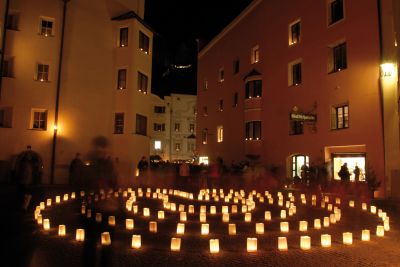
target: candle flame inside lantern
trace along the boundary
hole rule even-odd
[[[141,235],[132,235],[132,240],[131,244],[132,248],[136,248],[137,249],[141,247]]]

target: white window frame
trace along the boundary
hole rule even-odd
[[[55,34],[55,19],[53,18],[41,16],[39,20],[39,27],[38,31],[39,35],[41,35],[47,37],[53,37]],[[52,24],[51,30],[50,28],[47,27],[43,27],[42,22],[44,21],[53,23]],[[50,31],[48,30],[50,29]]]
[[[49,82],[50,80],[50,64],[49,64],[45,62],[37,62],[36,66],[35,75],[35,79],[36,81],[45,82]],[[39,72],[39,67],[40,65],[49,67],[48,68],[47,75],[47,79],[43,79],[43,74],[47,73],[46,72]],[[39,79],[39,74],[41,73],[42,73],[41,79],[40,77]]]
[[[296,20],[289,24],[288,29],[288,38],[289,46],[293,46],[300,43],[301,41],[302,31],[301,20],[300,18]],[[300,23],[300,28],[297,40],[293,40],[293,36],[292,27],[298,23]]]
[[[222,143],[224,138],[223,133],[224,135],[223,127],[224,126],[220,125],[218,126],[217,127],[217,143]]]
[[[288,63],[288,85],[289,87],[293,86],[297,86],[301,84],[302,84],[303,80],[303,62],[302,58],[298,58],[300,59],[297,59]],[[301,72],[300,83],[294,83],[293,69],[295,65],[299,64],[300,63],[301,65]]]
[[[260,60],[260,50],[259,45],[254,46],[251,50],[251,64],[255,64],[259,62]]]
[[[48,110],[44,109],[39,109],[35,108],[31,110],[31,114],[30,127],[29,127],[30,129],[35,130],[46,131],[48,128]],[[39,122],[44,120],[45,126],[44,128],[38,127],[34,127],[35,125],[35,113],[45,114],[45,118],[43,119],[39,118]]]

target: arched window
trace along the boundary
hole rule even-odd
[[[297,177],[301,177],[302,167],[305,166],[309,167],[309,157],[305,155],[299,154],[297,154],[292,156],[292,177],[299,176]]]

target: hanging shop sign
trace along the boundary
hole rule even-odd
[[[290,119],[296,121],[310,122],[314,122],[318,119],[317,118],[316,114],[312,114],[298,113],[292,113],[294,112],[290,113]]]

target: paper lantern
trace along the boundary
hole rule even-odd
[[[172,239],[171,237],[171,251],[176,251],[176,252],[180,251],[181,245],[181,238],[177,238],[173,237]]]
[[[210,214],[216,214],[216,206],[210,206]]]
[[[143,216],[145,217],[149,217],[150,215],[150,209],[148,208],[143,208]]]
[[[115,226],[116,222],[115,220],[115,216],[109,216],[108,219],[108,225],[111,226]]]
[[[56,196],[56,198],[55,199],[57,204],[60,203],[61,199],[61,197],[60,196]]]
[[[171,203],[170,206],[170,210],[172,211],[176,211],[176,203]]]
[[[68,194],[64,194],[63,197],[63,198],[64,201],[68,201],[69,197],[69,195]]]
[[[111,245],[111,240],[110,233],[108,232],[104,232],[102,233],[101,234],[101,245]]]
[[[207,212],[206,207],[205,205],[201,205],[200,208],[200,213],[203,213],[201,212],[206,213]]]
[[[309,236],[301,236],[300,239],[300,248],[303,250],[309,250],[311,247],[311,237]]]
[[[250,252],[256,252],[257,250],[257,238],[247,238],[247,251]]]
[[[228,234],[231,235],[236,235],[236,224],[229,224],[228,227]]]
[[[223,213],[222,216],[222,221],[225,222],[229,222],[230,218],[230,217],[229,213]]]
[[[329,216],[330,220],[331,225],[332,224],[335,224],[336,222],[336,218],[335,214],[330,214],[330,218]]]
[[[340,198],[336,198],[335,201],[336,204],[339,205],[341,204],[341,199]]]
[[[126,219],[125,222],[126,228],[127,230],[131,230],[134,229],[134,220],[132,219]]]
[[[283,221],[285,222],[280,222],[280,228],[281,232],[289,232],[289,222]]]
[[[316,206],[316,202],[317,204],[316,200],[312,200],[312,206]]]
[[[237,205],[232,205],[231,208],[231,212],[232,214],[236,214],[238,212],[238,208]]]
[[[370,241],[370,230],[366,229],[365,229],[363,230],[362,231],[361,240],[364,241]]]
[[[66,226],[64,225],[59,225],[58,230],[58,235],[61,236],[65,236],[66,234]]]
[[[193,205],[189,205],[189,206],[188,210],[189,214],[193,214],[195,211],[194,206]]]
[[[370,206],[370,211],[372,214],[376,214],[376,206]]]
[[[81,190],[83,191],[80,191],[80,196],[83,197],[85,196],[85,191]]]
[[[383,220],[384,225],[382,226],[384,226],[384,230],[387,231],[391,230],[390,229],[390,226],[389,217],[385,217],[384,222]]]
[[[330,223],[330,218],[328,217],[324,217],[323,220],[323,227],[329,227]]]
[[[352,200],[350,200],[349,203],[349,207],[353,207],[352,208],[355,206],[355,202]]]
[[[382,212],[381,217],[382,221],[384,221],[387,216],[387,213],[386,212]]]
[[[287,239],[286,237],[278,237],[278,249],[281,251],[286,251],[288,250]]]
[[[141,247],[141,235],[132,235],[131,247],[134,248],[138,249],[139,248]]]
[[[81,213],[83,216],[86,212],[86,207],[87,206],[83,205],[81,207]]]
[[[285,219],[286,217],[286,210],[281,210],[280,213],[280,218]]]
[[[383,237],[384,235],[384,226],[382,225],[377,225],[376,230],[376,235],[379,237]]]
[[[201,224],[201,235],[208,235],[209,233],[209,224]]]
[[[283,206],[283,199],[279,198],[281,199],[278,199],[278,206]]]
[[[362,210],[366,211],[367,209],[367,204],[366,203],[362,203]]]
[[[324,247],[331,247],[331,235],[327,234],[322,234],[321,237],[321,246]]]
[[[321,220],[319,219],[314,219],[314,228],[317,229],[321,229]]]
[[[222,210],[221,208],[222,213],[229,213],[229,207],[227,206],[222,206]]]
[[[269,211],[265,211],[264,215],[264,219],[267,221],[270,221],[271,219],[271,212]]]
[[[187,221],[187,216],[186,212],[182,211],[180,213],[180,221],[184,221],[183,222]]]
[[[204,212],[200,212],[199,216],[200,222],[206,222],[206,213]]]
[[[289,208],[288,215],[291,216],[294,214],[293,211],[293,209],[291,208]]]
[[[245,213],[244,221],[247,222],[251,222],[251,213]]]
[[[102,221],[102,214],[100,213],[96,213],[95,220],[97,223],[101,223]]]
[[[242,213],[246,213],[247,211],[247,205],[242,205],[241,207],[241,211]]]
[[[178,211],[181,212],[185,211],[185,205],[181,204],[179,204],[179,206]]]
[[[46,218],[47,219],[43,219],[43,229],[46,230],[50,230],[50,220]]]
[[[308,226],[308,222],[306,221],[299,221],[299,231],[307,231]]]
[[[40,208],[40,210],[44,210],[45,208],[45,202],[40,202],[39,206]]]
[[[325,208],[325,202],[322,201],[321,204],[321,208]]]
[[[157,231],[157,222],[155,221],[150,221],[149,224],[149,232],[156,233]]]
[[[351,232],[344,232],[343,235],[343,244],[347,245],[351,245],[353,243],[353,239],[352,234]]]
[[[268,202],[271,206],[274,202],[273,198],[268,198]]]
[[[286,201],[286,205],[285,203],[286,208],[289,208],[291,203],[290,201]]]
[[[37,223],[40,225],[44,224],[43,223],[43,218],[41,214],[40,213],[37,217]]]
[[[90,209],[88,209],[86,213],[86,217],[89,218],[93,217],[92,216],[92,210]]]
[[[76,229],[76,239],[77,241],[81,241],[81,242],[85,240],[85,230],[83,229]]]
[[[161,210],[157,212],[158,218],[159,219],[161,220],[165,218],[165,214],[163,210]]]
[[[329,210],[327,211],[332,211],[333,207],[333,205],[332,204],[328,204],[327,209]]]
[[[210,239],[209,243],[210,249],[210,253],[217,254],[215,253],[219,253],[219,239]]]
[[[52,199],[50,198],[49,197],[46,201],[46,205],[49,206],[53,205],[52,204]]]
[[[264,234],[264,223],[256,223],[256,234]]]
[[[137,214],[138,212],[138,205],[133,205],[132,208],[134,214]]]
[[[177,231],[176,229],[177,234],[184,234],[185,230],[185,224],[183,223],[178,223],[177,226]]]

